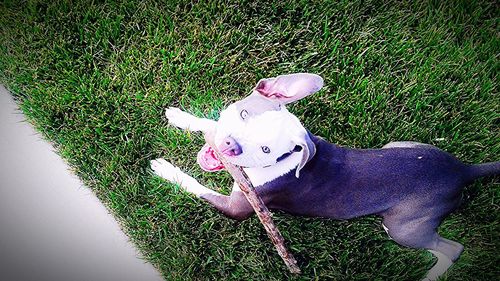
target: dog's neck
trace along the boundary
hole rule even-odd
[[[292,153],[292,154],[276,164],[272,166],[268,167],[248,168],[244,168],[244,170],[250,179],[254,186],[260,186],[273,180],[293,170],[297,167],[300,162],[302,157],[300,153]]]

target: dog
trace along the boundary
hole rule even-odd
[[[461,201],[463,187],[478,178],[500,174],[500,162],[496,162],[474,165],[464,164],[452,155],[432,145],[406,141],[389,143],[380,149],[352,149],[332,144],[306,130],[296,116],[289,112],[285,106],[320,90],[323,86],[323,79],[318,75],[306,73],[296,73],[260,80],[249,96],[230,105],[221,112],[218,121],[196,117],[177,108],[167,108],[166,116],[170,124],[185,130],[208,132],[215,132],[215,143],[228,162],[242,167],[266,205],[271,209],[277,209],[295,215],[347,219],[373,214],[383,217],[383,227],[391,239],[403,246],[427,250],[437,257],[437,262],[428,272],[424,280],[437,280],[459,257],[464,248],[460,243],[441,237],[436,230],[444,218],[458,207]],[[205,187],[173,165],[163,159],[151,160],[151,168],[157,175],[180,186],[185,190],[207,201],[231,219],[244,220],[254,212],[236,183],[229,197]],[[225,169],[210,146],[206,145],[198,154],[197,161],[204,171],[212,171]]]

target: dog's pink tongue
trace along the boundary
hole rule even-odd
[[[201,150],[199,152],[197,156],[197,161],[201,168],[206,171],[211,172],[213,172],[221,170],[225,168],[221,161],[218,159],[213,149],[207,144],[205,144]]]

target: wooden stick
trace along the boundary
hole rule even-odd
[[[220,160],[239,186],[246,197],[248,201],[255,211],[277,251],[285,263],[291,273],[296,274],[300,274],[301,272],[294,257],[293,256],[284,245],[284,239],[272,219],[271,214],[260,197],[257,194],[254,187],[243,169],[228,162],[225,159],[218,150],[216,145],[213,142],[213,133],[205,133],[205,140],[212,148]]]

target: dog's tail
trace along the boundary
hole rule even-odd
[[[500,175],[500,161],[496,161],[498,162],[492,162],[480,164],[470,165],[468,171],[469,169],[469,176],[471,180],[477,179],[477,178],[489,176]]]

